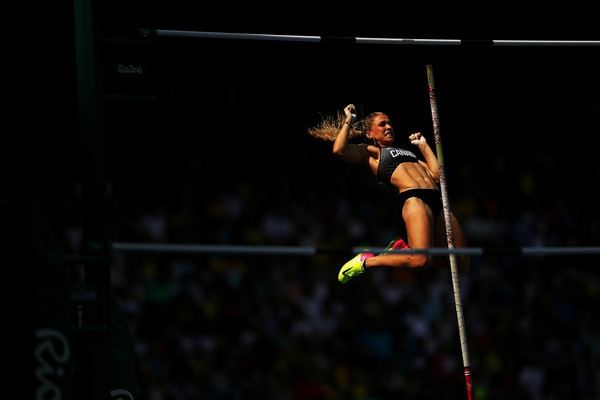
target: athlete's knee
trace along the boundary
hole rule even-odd
[[[430,255],[426,254],[416,254],[412,256],[411,255],[410,266],[411,268],[416,269],[422,269],[427,267],[431,265],[432,263],[432,258]]]

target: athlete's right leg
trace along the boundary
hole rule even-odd
[[[425,249],[431,247],[433,240],[433,228],[434,224],[432,212],[428,206],[419,198],[413,197],[406,200],[402,212],[402,216],[404,220],[406,228],[408,241],[408,247],[415,249]],[[405,253],[383,253],[369,258],[365,264],[365,268],[380,267],[399,267],[420,269],[431,264],[431,258],[429,254],[415,253],[411,254]]]
[[[440,213],[436,221],[434,245],[436,247],[447,247],[448,243],[447,241],[446,226],[443,213]],[[450,213],[452,230],[455,248],[459,248],[468,247],[467,241],[461,226],[458,220],[452,212]],[[470,256],[466,255],[457,256],[459,268],[459,271],[464,272],[468,271],[470,267]],[[435,265],[441,267],[449,267],[449,255],[437,256],[435,259]]]

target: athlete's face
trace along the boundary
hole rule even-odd
[[[394,144],[394,134],[393,129],[390,123],[388,115],[381,114],[374,117],[367,133],[367,137],[373,140],[381,146],[390,146]]]

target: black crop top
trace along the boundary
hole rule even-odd
[[[390,185],[391,176],[399,164],[406,162],[418,162],[418,159],[415,154],[410,151],[401,148],[391,147],[386,147],[380,149],[380,158],[377,173],[377,177],[380,182],[386,185]]]

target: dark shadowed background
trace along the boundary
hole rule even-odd
[[[340,2],[189,4],[157,1],[95,4],[94,17],[101,141],[95,152],[83,147],[78,133],[73,14],[66,5],[51,24],[41,8],[32,39],[20,48],[24,76],[14,103],[21,107],[6,156],[3,212],[8,216],[3,242],[23,226],[7,204],[36,202],[47,216],[58,248],[68,256],[87,252],[83,220],[95,212],[84,185],[90,154],[102,154],[107,177],[107,227],[111,242],[190,243],[348,247],[359,245],[384,246],[395,236],[399,212],[366,172],[333,158],[328,144],[309,137],[306,129],[353,102],[361,116],[376,110],[390,114],[400,144],[407,145],[408,131],[419,130],[433,143],[425,66],[434,65],[450,202],[472,246],[596,246],[600,238],[596,191],[600,177],[595,146],[600,115],[598,47],[490,47],[486,41],[497,39],[600,40],[593,13],[584,2],[406,2]],[[335,278],[347,256],[332,255],[312,257],[131,254],[115,252],[110,258],[111,282],[134,338],[135,370],[140,399],[466,399],[449,271],[433,270],[414,273],[378,270],[342,287]],[[600,395],[600,330],[594,311],[599,295],[598,256],[476,257],[469,273],[460,276],[477,399],[597,399]],[[464,39],[471,45],[456,47],[407,47],[344,43],[297,43],[168,38],[140,34],[159,29],[310,35]]]

